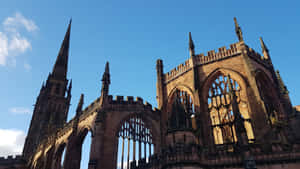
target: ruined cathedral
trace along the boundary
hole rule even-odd
[[[84,95],[80,95],[75,116],[69,122],[67,119],[71,96],[72,82],[67,79],[71,21],[69,25],[54,66],[46,81],[42,86],[36,101],[22,155],[13,157],[0,158],[0,169],[80,169],[80,163],[83,155],[89,157],[88,169],[215,169],[219,168],[254,169],[300,169],[300,106],[292,106],[288,91],[278,71],[274,67],[269,51],[262,38],[260,40],[262,51],[260,55],[245,43],[240,26],[234,18],[236,35],[239,40],[229,46],[210,51],[206,54],[196,54],[191,32],[189,36],[189,49],[190,57],[180,65],[168,72],[164,72],[163,61],[159,59],[156,63],[157,76],[157,108],[153,108],[150,104],[139,97],[112,96],[109,90],[111,81],[109,63],[106,63],[102,79],[101,95],[83,108]],[[89,154],[82,154],[82,147],[83,141],[88,133],[91,133],[91,145]]]

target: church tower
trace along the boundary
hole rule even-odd
[[[49,134],[56,131],[58,129],[63,127],[66,122],[70,103],[71,95],[72,82],[71,80],[68,87],[67,73],[69,50],[70,39],[71,23],[71,19],[66,33],[59,52],[54,66],[52,71],[47,78],[46,83],[42,85],[40,92],[37,98],[32,117],[29,130],[26,138],[23,151],[23,155],[25,159],[29,159],[31,154],[35,151],[39,143]]]

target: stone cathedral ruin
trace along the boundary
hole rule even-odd
[[[72,83],[67,77],[71,23],[69,25],[54,66],[46,81],[42,86],[37,98],[22,155],[14,157],[0,158],[0,169],[80,169],[80,162],[83,155],[89,156],[88,169],[215,169],[219,168],[238,169],[300,169],[300,106],[292,106],[287,89],[279,73],[274,67],[267,47],[260,37],[262,55],[255,51],[245,43],[240,26],[235,18],[235,29],[238,41],[228,47],[220,47],[217,52],[213,50],[205,54],[196,54],[191,32],[189,36],[189,47],[190,57],[180,65],[168,72],[164,72],[163,61],[158,59],[156,63],[157,77],[157,108],[153,108],[150,104],[139,97],[135,98],[131,96],[113,96],[109,94],[110,80],[109,64],[107,61],[102,78],[101,96],[83,108],[84,96],[81,95],[76,111],[76,115],[67,123],[67,119],[71,96]],[[92,136],[90,154],[82,154],[82,148],[83,140],[89,132]],[[65,150],[64,159],[62,154]]]

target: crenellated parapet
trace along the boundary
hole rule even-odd
[[[222,47],[218,49],[218,52],[217,52],[214,50],[209,51],[208,50],[207,55],[201,54],[195,56],[195,65],[202,65],[206,64],[220,60],[237,55],[241,53],[241,49],[240,51],[239,46],[240,43],[234,43],[236,44],[231,44],[229,48],[227,49],[226,47]]]
[[[167,82],[175,78],[184,73],[188,71],[193,67],[192,64],[192,60],[191,58],[189,59],[182,64],[181,64],[175,68],[165,74],[165,81]]]
[[[4,157],[0,157],[0,163],[3,164],[13,164],[18,161],[19,162],[23,162],[23,160],[22,155],[18,155],[14,156],[10,155],[11,156]]]
[[[240,42],[229,45],[229,48],[226,48],[226,46],[219,48],[218,51],[212,50],[208,51],[206,55],[202,53],[191,57],[193,57],[194,58],[190,58],[184,62],[185,63],[179,65],[164,75],[165,79],[165,83],[166,83],[172,80],[186,72],[187,72],[193,68],[193,67],[200,66],[207,64],[208,64],[222,60],[240,55],[241,54],[242,54],[243,47],[241,46],[246,46],[245,51],[246,49],[246,54],[257,62],[267,67],[273,66],[270,63],[269,59],[267,59],[253,49],[244,44],[243,40],[242,42]]]
[[[239,54],[241,54],[241,50],[239,49],[240,41],[239,43],[231,44],[229,48],[223,47],[219,48],[218,52],[217,52],[214,50],[208,51],[206,55],[203,54],[203,53],[193,56],[195,58],[190,58],[182,64],[181,64],[175,68],[165,74],[165,82],[167,82],[190,70],[192,68],[196,66],[200,66],[206,64],[218,61],[226,58],[235,56]],[[194,59],[194,64],[193,62]]]
[[[138,109],[141,109],[156,112],[154,111],[158,111],[158,109],[157,108],[153,108],[151,104],[145,101],[140,97],[127,96],[126,97],[122,96],[115,96],[115,98],[114,99],[112,95],[109,95],[107,99],[108,106],[107,104],[106,107],[106,108],[110,107],[111,108],[126,109],[130,107],[134,107]]]

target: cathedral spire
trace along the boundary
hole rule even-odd
[[[102,80],[102,86],[101,95],[104,96],[108,95],[110,82],[110,77],[109,66],[109,62],[106,62],[105,68],[105,72],[103,73]]]
[[[54,66],[53,69],[52,75],[53,77],[57,77],[61,79],[66,79],[68,63],[69,50],[70,40],[70,35],[72,19],[71,19],[69,23],[69,25],[63,41],[58,55]]]
[[[194,56],[195,54],[194,47],[195,49],[194,43],[192,39],[192,36],[190,31],[189,34],[189,48],[190,56]]]
[[[235,27],[235,31],[238,38],[240,42],[244,40],[243,39],[242,31],[237,21],[236,17],[234,17]]]

